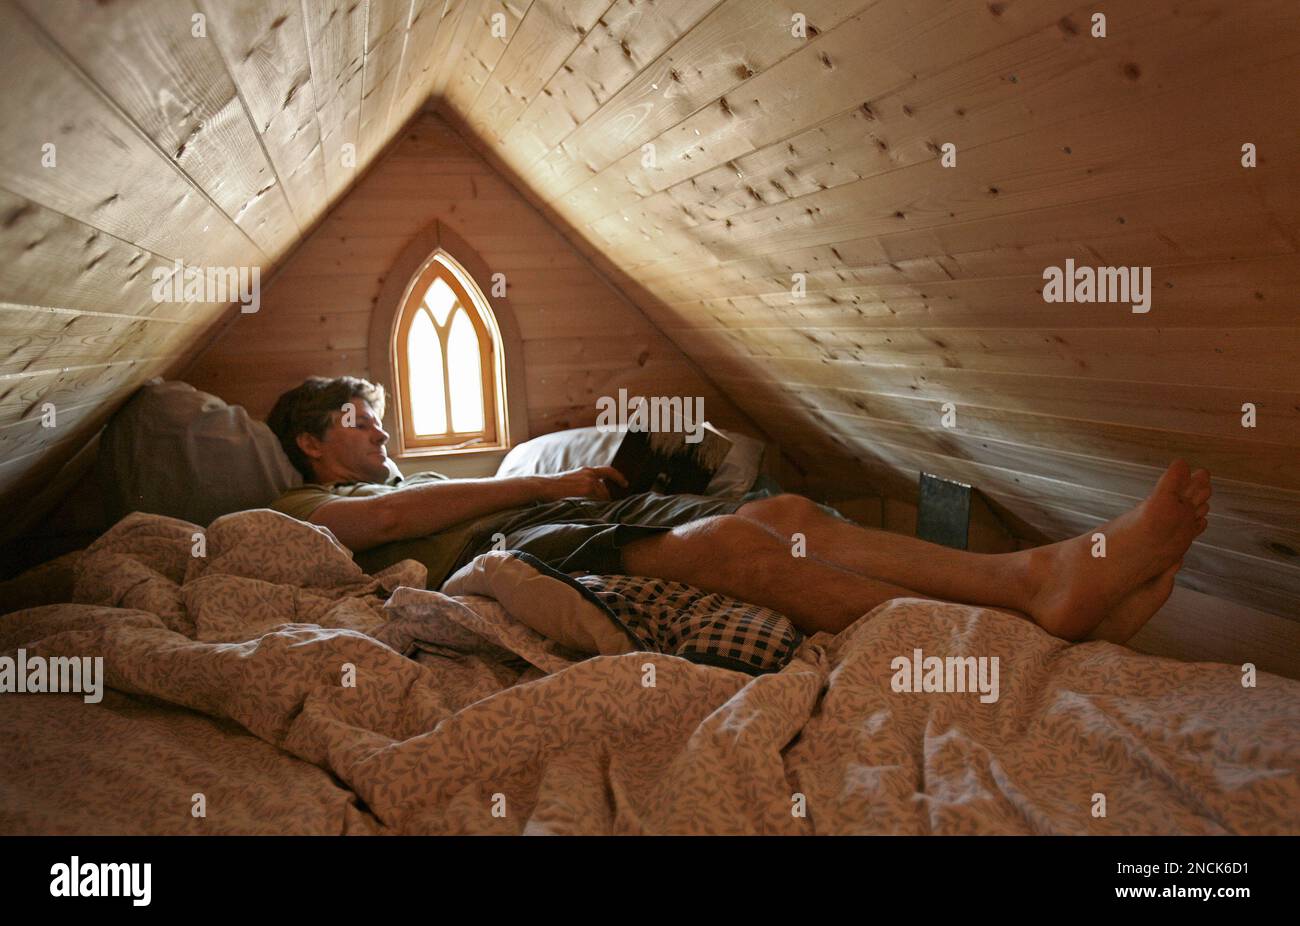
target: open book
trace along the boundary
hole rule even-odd
[[[686,442],[686,432],[662,432],[626,431],[611,464],[625,476],[629,484],[627,490],[611,482],[609,487],[612,498],[621,498],[631,494],[652,491],[662,494],[703,494],[712,478],[732,448],[733,442],[715,429],[707,421],[701,425],[702,440],[692,443]]]

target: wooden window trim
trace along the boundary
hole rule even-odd
[[[489,327],[491,320],[483,317],[478,301],[463,284],[444,251],[439,249],[430,258],[410,286],[400,309],[393,346],[396,363],[396,380],[399,397],[399,416],[402,448],[416,450],[464,445],[470,441],[483,448],[501,448],[496,438],[498,433],[496,334]],[[414,427],[410,389],[409,352],[406,347],[410,329],[420,313],[429,311],[423,297],[437,279],[442,279],[453,292],[456,302],[442,325],[429,315],[438,333],[443,359],[442,365],[446,422],[451,427],[450,360],[447,350],[447,337],[458,313],[464,312],[473,328],[478,342],[484,422],[484,427],[474,431],[455,431],[432,437],[417,434]]]
[[[369,344],[370,374],[384,383],[390,397],[385,413],[385,425],[394,438],[393,455],[398,459],[441,455],[501,452],[528,438],[521,344],[513,312],[506,297],[491,297],[478,282],[491,280],[491,271],[465,241],[439,219],[411,240],[386,277],[372,315]],[[407,310],[411,302],[422,297],[435,277],[442,275],[463,306],[479,338],[481,370],[485,372],[485,427],[482,440],[468,447],[459,445],[479,434],[460,434],[431,439],[417,437],[411,424],[406,375],[404,339],[420,303]],[[482,298],[477,301],[458,278],[457,270],[473,281]],[[447,317],[448,332],[453,315]]]

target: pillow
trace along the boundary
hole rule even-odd
[[[618,431],[602,431],[594,426],[557,431],[515,445],[501,462],[496,473],[499,477],[558,473],[584,466],[608,465],[614,458],[623,435]],[[721,433],[733,442],[733,446],[706,488],[706,495],[738,498],[750,490],[758,476],[766,447],[763,442],[744,435],[719,429]]]
[[[445,581],[439,592],[451,596],[478,595],[496,599],[511,616],[540,634],[578,652],[614,655],[633,651],[635,641],[612,617],[586,588],[523,551],[493,551],[476,557]]]
[[[665,653],[696,662],[754,674],[778,671],[788,663],[805,637],[786,617],[770,609],[682,583],[642,576],[565,575],[523,551],[503,550],[479,555],[449,578],[439,591],[448,596],[479,595],[497,600],[511,618],[567,648],[581,653],[614,655],[635,651]]]
[[[303,482],[268,426],[251,418],[242,406],[232,406],[183,382],[154,380],[146,384],[108,421],[101,439],[97,467],[108,516],[113,523],[132,511],[155,513],[201,525],[234,511],[270,506],[284,491]]]

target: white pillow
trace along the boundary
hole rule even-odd
[[[113,523],[132,510],[160,514],[205,526],[219,516],[236,511],[268,506],[287,490],[303,481],[284,453],[277,439],[266,424],[250,417],[243,407],[230,405],[183,382],[156,380],[146,384],[107,423],[101,439],[97,464],[108,516]]]
[[[447,579],[439,591],[448,596],[480,595],[498,600],[508,614],[542,635],[578,652],[615,655],[633,651],[636,642],[589,590],[571,578],[549,568],[531,556],[514,551],[494,551],[478,556]]]
[[[594,426],[554,432],[526,441],[513,447],[499,465],[496,475],[500,477],[558,473],[584,466],[608,465],[613,459],[623,435],[616,431],[602,431]],[[717,429],[734,445],[706,488],[706,495],[724,497],[740,497],[750,490],[759,474],[766,446],[763,442],[741,434]]]

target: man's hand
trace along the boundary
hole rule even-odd
[[[626,478],[617,470],[610,466],[598,466],[596,467],[584,467],[562,473],[538,477],[540,488],[539,498],[543,501],[552,501],[570,497],[583,497],[608,500],[610,496],[606,480],[612,481],[626,488],[628,484]]]

